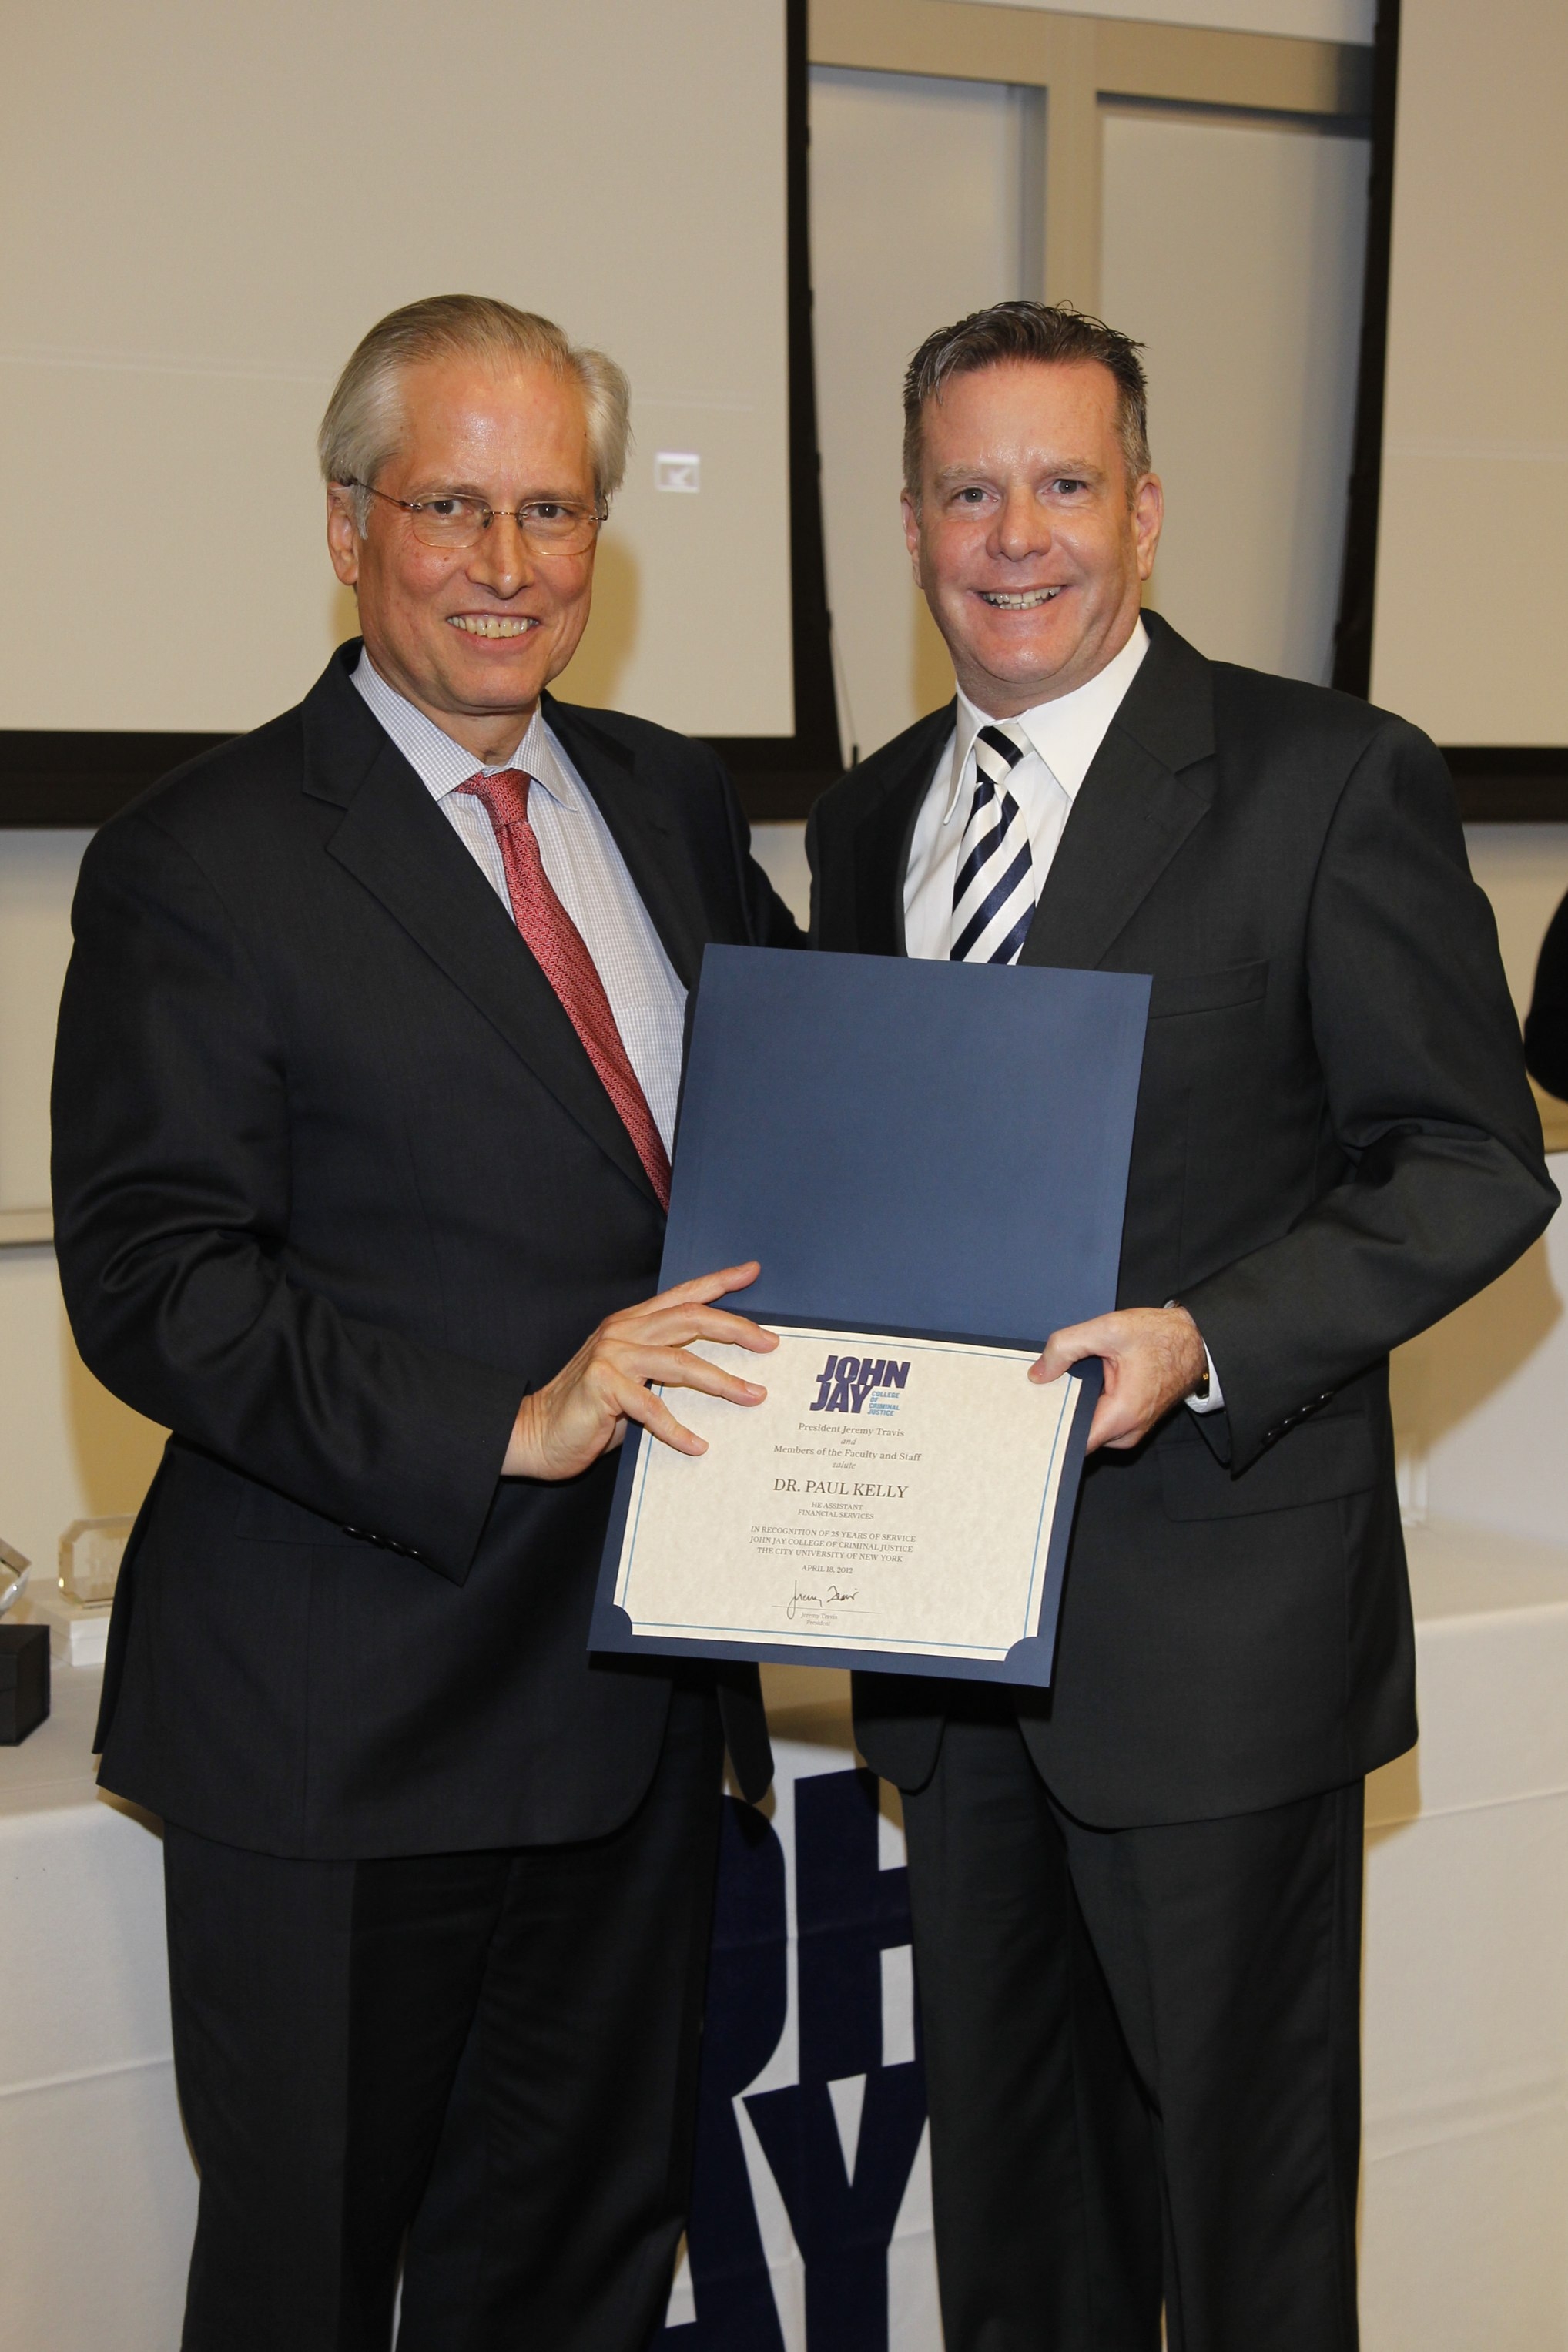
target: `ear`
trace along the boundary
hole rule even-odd
[[[353,494],[347,488],[335,484],[329,486],[327,495],[327,536],[330,556],[338,579],[345,586],[355,587],[359,576],[362,544],[353,509]]]
[[[1138,575],[1141,581],[1147,581],[1151,576],[1163,524],[1163,487],[1158,477],[1151,473],[1142,477],[1135,487],[1132,499],[1132,518],[1138,561]]]
[[[915,585],[924,590],[921,562],[921,532],[919,510],[907,488],[900,493],[900,506],[907,548],[909,551]]]

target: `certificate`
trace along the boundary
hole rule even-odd
[[[965,1662],[968,1670],[1034,1680],[1042,1614],[1059,1545],[1053,1543],[1085,1378],[1075,1372],[1042,1387],[1025,1377],[1038,1350],[881,1332],[870,1334],[780,1323],[778,1350],[763,1360],[740,1349],[700,1344],[695,1351],[767,1387],[766,1402],[746,1408],[687,1389],[670,1391],[670,1407],[710,1447],[696,1457],[643,1440],[625,1516],[612,1598],[636,1643],[937,1671]]]

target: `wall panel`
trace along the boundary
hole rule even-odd
[[[902,378],[910,355],[929,332],[973,309],[1022,291],[1026,260],[1024,194],[1038,160],[1030,149],[1040,130],[1030,100],[998,84],[815,68],[811,76],[815,326],[829,594],[846,693],[841,716],[847,754],[854,741],[864,755],[952,693],[952,667],[911,575],[900,514]]]
[[[1104,117],[1103,314],[1146,344],[1153,461],[1166,488],[1167,516],[1149,600],[1208,656],[1326,683],[1339,592],[1352,416],[1365,217],[1366,142],[1295,123],[1146,109],[1109,109]]]
[[[1561,653],[1568,613],[1563,552],[1568,529],[1568,307],[1563,299],[1564,226],[1568,221],[1568,12],[1560,0],[1499,0],[1480,13],[1467,0],[1407,0],[1401,19],[1386,397],[1372,688],[1373,699],[1401,710],[1444,743],[1505,746],[1568,744],[1568,675]]]

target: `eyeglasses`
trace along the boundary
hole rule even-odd
[[[607,519],[608,506],[602,501],[590,508],[558,499],[543,499],[525,502],[515,509],[496,509],[481,498],[461,494],[437,493],[416,501],[400,500],[351,476],[341,486],[355,488],[407,513],[415,536],[423,544],[436,550],[458,551],[475,548],[499,516],[514,520],[520,534],[536,552],[562,556],[584,553],[595,543],[600,525]]]

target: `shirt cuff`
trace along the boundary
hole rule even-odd
[[[1201,1397],[1194,1393],[1184,1400],[1189,1410],[1197,1414],[1205,1414],[1222,1409],[1225,1402],[1219,1380],[1205,1343],[1205,1352],[1208,1381],[1207,1393]]]
[[[1206,1391],[1201,1395],[1194,1391],[1183,1401],[1191,1412],[1202,1415],[1223,1409],[1225,1401],[1220,1382],[1207,1344],[1204,1343],[1207,1381]],[[1167,1309],[1176,1306],[1179,1302],[1173,1297],[1165,1302]]]

